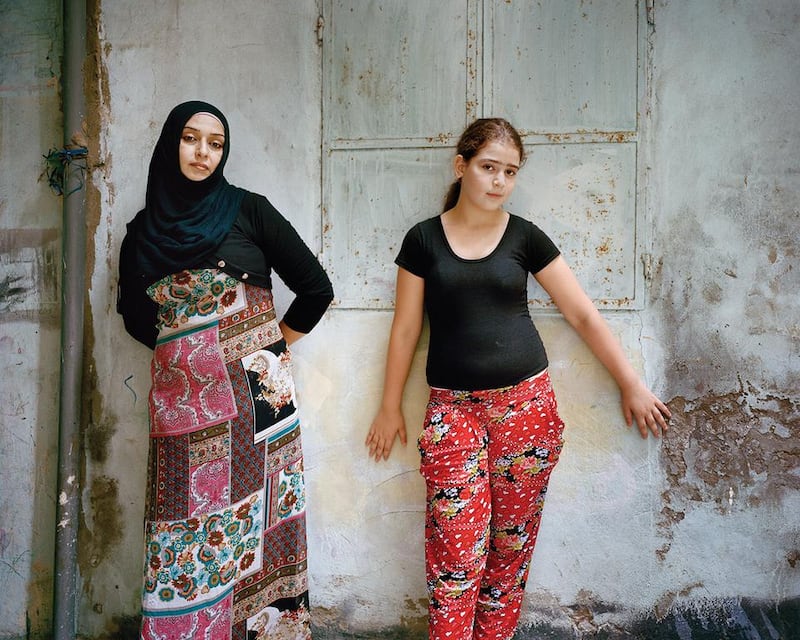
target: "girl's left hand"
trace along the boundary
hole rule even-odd
[[[667,421],[671,417],[671,413],[667,406],[646,387],[640,380],[630,387],[622,390],[622,396],[621,400],[623,412],[626,422],[629,427],[635,422],[642,437],[646,439],[650,433],[657,438],[668,430],[669,426]]]

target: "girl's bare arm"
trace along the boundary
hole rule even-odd
[[[370,427],[365,443],[369,450],[369,455],[377,461],[388,458],[397,436],[405,446],[407,439],[406,429],[401,407],[403,393],[423,324],[424,294],[424,280],[399,267],[397,278],[395,309],[388,347],[382,399],[380,408]]]
[[[647,437],[649,431],[656,437],[668,428],[667,421],[671,414],[667,406],[647,388],[631,365],[620,344],[595,306],[586,294],[563,257],[559,256],[534,276],[547,292],[570,325],[574,328],[594,354],[606,368],[615,380],[621,392],[622,409],[626,422],[630,427],[634,420],[643,438]]]

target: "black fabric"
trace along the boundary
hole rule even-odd
[[[239,211],[244,191],[229,184],[223,174],[230,148],[229,127],[224,115],[214,106],[200,101],[189,101],[176,106],[167,117],[153,152],[149,167],[145,206],[136,216],[137,231],[136,254],[142,271],[153,281],[186,268],[215,249],[230,229]],[[196,113],[208,113],[219,119],[224,128],[225,138],[222,157],[213,174],[201,181],[188,180],[181,171],[178,152],[183,129],[187,121]]]
[[[136,250],[137,234],[137,225],[133,221],[127,224],[127,232],[122,242],[120,253],[116,308],[118,313],[122,314],[125,329],[133,338],[152,349],[155,347],[157,337],[156,318],[158,306],[146,293],[146,289],[152,281],[139,267]]]
[[[395,263],[425,280],[425,307],[430,323],[430,340],[427,363],[427,379],[430,386],[458,390],[475,390],[494,389],[515,384],[547,368],[547,358],[544,346],[529,313],[527,298],[528,273],[535,274],[559,255],[559,251],[549,237],[533,223],[511,214],[506,230],[495,250],[485,258],[474,260],[461,259],[449,248],[439,215],[419,223],[407,233]]]
[[[215,252],[201,266],[216,267],[239,279],[264,288],[272,289],[271,270],[275,272],[295,296],[282,320],[291,328],[302,333],[309,333],[319,321],[332,300],[333,292],[330,280],[316,258],[287,219],[279,213],[266,197],[249,192],[243,200],[241,212],[230,232]]]
[[[295,295],[282,320],[291,328],[302,333],[309,333],[319,321],[333,298],[332,285],[324,269],[293,227],[264,196],[248,192],[243,199],[240,212],[230,231],[212,254],[186,268],[217,268],[244,282],[270,290],[272,286],[272,269]],[[145,292],[152,281],[138,268],[134,253],[129,248],[135,243],[136,223],[128,223],[128,230],[120,251],[120,272],[117,303],[117,309],[123,316],[126,329],[130,335],[150,348],[155,346],[157,335],[156,323],[157,305]]]

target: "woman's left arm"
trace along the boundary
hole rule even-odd
[[[642,437],[646,439],[649,431],[656,437],[668,429],[667,420],[671,415],[667,406],[647,388],[631,365],[620,344],[599,312],[578,282],[574,274],[562,256],[558,256],[534,276],[541,286],[545,289],[567,321],[577,332],[594,354],[611,374],[620,389],[623,414],[629,427],[635,421]]]
[[[280,323],[280,327],[286,342],[290,345],[311,331],[321,318],[333,299],[333,290],[329,277],[315,256],[288,220],[263,196],[259,196],[255,199],[256,209],[253,225],[258,239],[257,242],[271,267],[295,295]]]

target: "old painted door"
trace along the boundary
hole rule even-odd
[[[346,308],[391,308],[396,267],[392,264],[405,231],[415,222],[440,212],[441,201],[451,178],[451,159],[459,131],[475,117],[503,116],[521,131],[529,156],[507,210],[533,220],[555,240],[595,302],[601,307],[636,308],[641,305],[642,199],[642,106],[645,102],[647,9],[636,0],[609,0],[602,2],[463,0],[432,3],[422,0],[328,0],[324,5],[323,106],[323,257],[336,285],[337,305]],[[533,305],[548,305],[545,295],[533,284],[530,292]]]

